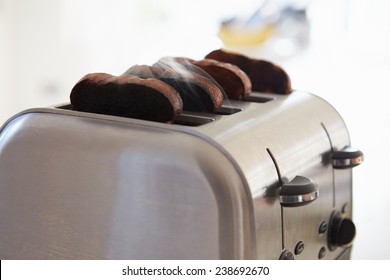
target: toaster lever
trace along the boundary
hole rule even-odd
[[[342,150],[334,152],[333,151],[332,158],[332,164],[335,169],[345,169],[352,168],[361,164],[364,160],[364,156],[362,152],[361,151],[350,146],[345,146]]]
[[[310,203],[317,199],[319,195],[318,185],[314,181],[309,178],[302,176],[296,176],[294,179],[287,183],[283,184],[279,193],[279,198],[281,206],[290,207],[296,207],[305,205]]]

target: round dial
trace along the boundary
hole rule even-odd
[[[349,246],[352,242],[354,238],[356,233],[356,229],[354,224],[352,220],[348,218],[342,216],[339,212],[335,212],[332,216],[330,223],[329,238],[329,246],[332,251],[337,247],[345,247]]]

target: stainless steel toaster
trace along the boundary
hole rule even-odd
[[[287,96],[257,93],[253,93],[244,101],[231,101],[215,114],[185,112],[171,124],[73,111],[70,105],[27,110],[13,117],[4,124],[0,131],[0,259],[349,259],[356,228],[352,220],[352,168],[363,162],[363,153],[350,147],[350,139],[344,122],[334,108],[321,98],[308,93],[296,91]]]

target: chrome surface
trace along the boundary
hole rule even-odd
[[[280,189],[279,195],[279,199],[280,203],[283,207],[293,207],[304,206],[316,200],[319,195],[318,184],[309,178],[302,176],[295,176],[295,178],[291,181],[282,185]]]
[[[362,162],[363,164],[363,157],[361,156],[358,157],[349,159],[334,159],[332,162],[333,166],[336,168],[347,168],[356,166],[361,164]]]
[[[327,232],[319,234],[319,227],[324,222],[328,223],[333,211],[345,209],[345,217],[352,218],[352,174],[350,169],[333,169],[331,155],[351,143],[342,117],[325,101],[309,93],[295,92],[289,96],[257,94],[263,102],[231,101],[230,106],[244,109],[231,115],[216,115],[211,122],[199,126],[171,125],[49,108],[29,110],[18,115],[5,124],[0,133],[0,259],[26,258],[103,259],[212,259],[217,258],[240,259],[279,259],[283,252],[293,252],[297,243],[301,241],[305,244],[304,250],[294,259],[318,259],[320,250],[327,247]],[[318,185],[320,196],[313,202],[303,207],[282,207],[279,202],[280,187],[298,175],[312,178]],[[335,259],[342,255],[345,249],[337,248],[324,254],[323,259]]]
[[[351,204],[352,194],[351,170],[334,170],[331,163],[332,151],[341,149],[350,143],[348,132],[342,119],[332,106],[322,99],[313,95],[302,92],[296,92],[287,97],[278,97],[267,103],[250,103],[243,112],[197,128],[217,141],[232,155],[243,171],[250,187],[254,203],[257,253],[259,258],[266,258],[277,259],[283,250],[293,251],[295,244],[300,241],[305,242],[305,250],[295,259],[318,259],[318,252],[323,246],[327,247],[327,234],[318,234],[318,228],[323,221],[329,221],[334,209],[342,209],[344,204],[348,202],[347,216],[352,214]],[[303,207],[297,207],[293,208],[280,206],[278,196],[279,187],[293,179],[297,174],[310,178],[318,184],[321,196],[314,202]],[[324,259],[335,259],[342,250],[338,248],[334,251],[325,254]],[[276,165],[275,165],[267,150],[272,152]]]
[[[354,148],[350,146],[345,146],[342,150],[334,152],[333,151],[332,158],[332,163],[334,168],[339,169],[353,168],[363,163],[364,159],[364,155],[361,151]]]
[[[285,206],[292,205],[290,206],[300,205],[304,204],[305,205],[310,202],[312,202],[317,199],[319,195],[319,191],[317,190],[313,192],[308,194],[298,195],[286,195],[278,197],[280,198],[281,205],[282,204],[286,204],[283,206]]]
[[[208,259],[228,259],[257,258],[253,247],[254,237],[252,217],[253,208],[248,187],[240,171],[222,149],[205,139],[189,131],[177,130],[172,126],[115,118],[98,118],[92,115],[44,110],[26,113],[10,121],[3,130],[0,137],[0,259]]]

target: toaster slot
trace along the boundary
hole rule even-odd
[[[222,107],[218,109],[213,113],[220,115],[230,115],[243,111],[243,109],[241,108],[229,106],[222,106]]]
[[[184,112],[173,121],[173,125],[174,124],[189,126],[199,126],[215,121],[215,118],[210,114],[195,113],[189,112]],[[225,115],[233,114],[242,110],[241,108],[229,107],[222,107],[221,110],[223,111],[218,114]],[[64,105],[59,105],[54,108],[65,110],[71,110],[73,109],[71,104],[62,104]]]
[[[72,104],[70,104],[66,103],[68,104],[59,105],[54,108],[68,110],[72,110],[73,108]]]
[[[243,111],[243,108],[235,107],[233,106],[223,105],[212,114],[196,112],[190,112],[188,111],[183,113],[178,117],[175,119],[173,123],[176,124],[188,126],[200,126],[214,121],[219,117],[215,115],[230,115]]]
[[[244,97],[244,101],[250,102],[261,103],[265,103],[271,101],[275,99],[273,96],[269,96],[272,94],[264,94],[253,92],[248,95]]]
[[[185,114],[181,114],[180,116],[175,119],[173,123],[175,124],[189,126],[198,126],[209,123],[214,121],[215,119],[210,117],[197,115]]]
[[[201,113],[195,112],[185,112],[175,119],[173,123],[176,124],[188,126],[198,126],[209,123],[215,121],[215,119],[212,114]],[[214,115],[231,115],[243,111],[243,108],[241,108],[229,105],[224,105],[214,112]],[[72,104],[62,104],[54,107],[58,109],[69,110],[73,110]]]

